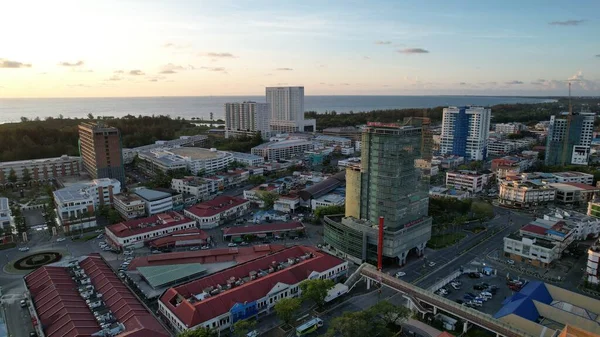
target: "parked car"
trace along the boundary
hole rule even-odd
[[[246,242],[242,242],[241,241],[240,246],[247,246],[250,245]]]
[[[473,297],[476,297],[476,295],[470,292],[465,293]]]
[[[66,240],[64,237],[60,237],[62,238],[59,238],[55,241],[58,242],[62,242]]]
[[[102,239],[104,236],[104,234],[99,234],[97,237],[97,239]]]
[[[150,252],[153,254],[159,254],[162,252],[159,250],[155,249]]]
[[[428,265],[431,267],[435,266],[437,264],[435,262],[431,261],[431,263],[430,261]]]
[[[395,277],[399,278],[404,276],[407,274],[404,272],[400,271],[396,273],[395,276]]]
[[[20,302],[20,306],[22,307],[26,307],[27,305],[27,304],[26,300],[21,300]]]
[[[478,290],[483,290],[487,289],[487,286],[486,286],[482,284],[477,284],[473,286],[473,289]]]
[[[464,302],[463,300],[459,299],[458,300],[457,298],[456,303],[461,304],[465,303]]]
[[[475,272],[471,272],[468,274],[469,278],[479,278],[481,277],[480,273]]]
[[[237,247],[237,244],[235,243],[230,243],[229,242],[228,247]]]
[[[21,247],[20,246],[19,251],[24,252],[26,252],[30,250],[30,248],[28,247]]]
[[[132,255],[133,253],[133,251],[127,250],[129,251],[124,251],[124,253],[122,254],[127,255]]]
[[[514,265],[515,263],[515,261],[511,259],[508,259],[507,262],[509,265]]]
[[[457,290],[461,288],[460,286],[461,285],[455,282],[453,282],[449,285],[451,285],[451,287],[455,289],[456,290]]]
[[[189,250],[192,251],[196,251],[200,249],[200,247],[196,246],[191,247]]]
[[[210,246],[206,245],[205,245],[201,247],[201,251],[202,250],[210,249]]]

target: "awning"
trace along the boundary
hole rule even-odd
[[[232,238],[232,242],[242,242],[243,240],[242,238],[238,236],[239,237],[236,237]]]

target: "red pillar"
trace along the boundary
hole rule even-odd
[[[378,247],[378,270],[381,271],[382,269],[382,263],[383,245],[384,225],[384,217],[379,216],[379,226]]]

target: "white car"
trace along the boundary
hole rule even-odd
[[[237,247],[237,244],[235,243],[230,243],[229,242],[228,247]]]
[[[507,263],[510,265],[514,265],[515,263],[515,261],[511,259],[507,260]]]
[[[58,242],[62,242],[66,240],[66,239],[62,237],[60,238],[59,238],[55,241]]]
[[[436,263],[432,261],[431,263],[430,261],[428,265],[431,267],[435,266],[436,264]]]
[[[201,250],[205,250],[210,249],[210,246],[206,245],[204,246],[203,247],[202,245]]]
[[[407,274],[404,272],[400,271],[396,273],[395,276],[395,277],[399,278],[404,276]]]
[[[200,247],[196,246],[192,247],[188,250],[192,251],[196,251],[200,249]]]
[[[133,253],[133,251],[126,251],[122,254],[127,255],[132,255]]]
[[[26,252],[30,250],[30,248],[28,247],[23,247],[19,248],[19,251],[24,252]]]

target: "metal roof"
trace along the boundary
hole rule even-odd
[[[154,266],[146,266],[137,268],[137,269],[143,277],[154,289],[166,285],[175,283],[180,280],[193,277],[205,273],[207,269],[199,263],[191,263],[187,264],[168,265]]]
[[[140,188],[142,189],[136,189],[134,193],[136,194],[147,201],[154,201],[166,198],[171,197],[171,194],[155,190],[144,188]]]
[[[336,188],[342,185],[346,181],[345,175],[345,171],[341,171],[325,180],[316,184],[310,186],[299,192],[300,197],[304,200],[309,200],[312,198],[318,198],[332,191]]]

